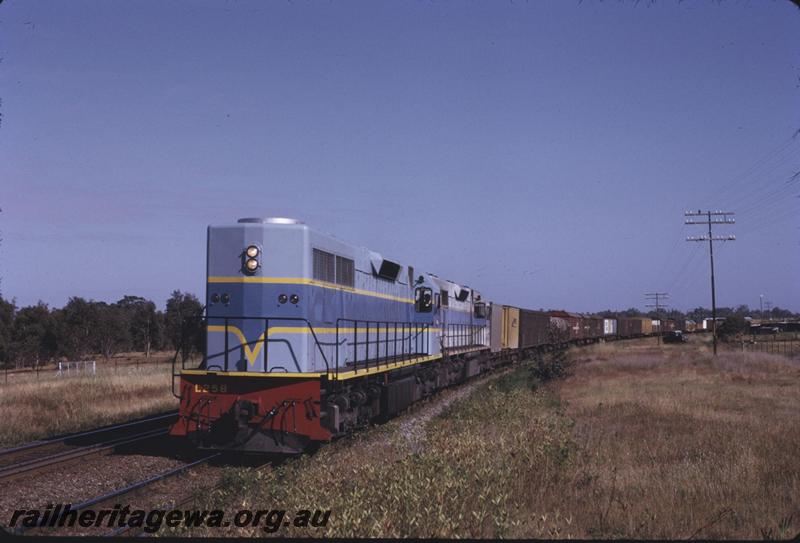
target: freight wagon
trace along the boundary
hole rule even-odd
[[[618,318],[618,335],[621,337],[634,337],[652,334],[652,320],[648,318],[634,317]]]
[[[604,336],[604,318],[583,316],[582,320],[584,335],[582,336],[586,339],[595,338],[599,338]]]
[[[520,309],[515,307],[495,303],[491,304],[490,323],[490,342],[491,352],[499,352],[504,350],[517,349],[519,345]]]
[[[582,319],[580,315],[560,310],[550,311],[549,315],[554,326],[565,333],[567,340],[575,340],[583,338]]]
[[[610,336],[616,336],[618,333],[618,326],[617,322],[618,322],[616,318],[603,318],[603,335],[607,337]]]
[[[552,343],[550,330],[551,330],[550,316],[547,313],[522,309],[520,310],[519,347],[526,348],[545,344]]]

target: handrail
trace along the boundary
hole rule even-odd
[[[340,346],[344,344],[353,348],[352,371],[357,374],[359,370],[370,370],[370,363],[374,362],[375,368],[392,363],[397,363],[398,359],[405,360],[410,357],[422,354],[429,354],[430,346],[430,324],[399,321],[372,321],[361,319],[338,318],[336,322],[336,352],[334,374],[337,378],[342,367],[340,363]],[[364,360],[359,360],[359,349],[363,346],[365,356]],[[342,340],[343,328],[353,328]],[[374,356],[371,356],[372,345],[376,346]],[[381,345],[383,345],[383,357],[381,357]],[[394,330],[390,335],[390,328]],[[392,347],[390,355],[390,344]],[[358,333],[363,330],[362,334]]]
[[[202,319],[205,339],[207,341],[208,326],[222,326],[224,333],[224,344],[223,351],[210,357],[207,344],[200,368],[208,368],[213,358],[223,357],[221,369],[230,370],[230,353],[236,350],[263,343],[263,372],[269,373],[269,344],[273,342],[286,342],[296,367],[300,370],[298,360],[291,343],[284,339],[270,339],[270,331],[278,323],[302,323],[306,326],[325,365],[325,371],[328,376],[338,377],[340,370],[348,366],[350,361],[340,365],[340,352],[343,345],[353,350],[352,369],[355,373],[389,364],[407,360],[415,356],[430,354],[430,336],[431,324],[405,321],[374,321],[359,319],[340,318],[336,320],[335,344],[322,342],[309,319],[302,317],[203,315]],[[232,321],[263,322],[263,336],[232,345],[229,338]],[[335,348],[335,367],[326,354],[323,346]],[[173,360],[173,394],[175,389],[175,365]],[[359,351],[365,356],[359,360]],[[346,332],[342,328],[353,328]]]
[[[238,349],[245,345],[256,345],[263,342],[264,348],[264,357],[263,372],[268,374],[269,342],[283,342],[287,340],[269,339],[269,330],[276,321],[287,322],[304,323],[311,333],[312,337],[325,365],[326,373],[330,373],[330,364],[312,324],[306,317],[275,317],[261,316],[257,317],[241,316],[225,316],[207,315],[203,319],[208,327],[212,320],[221,320],[224,327],[224,351],[218,354],[224,355],[224,365],[225,371],[229,371],[229,355],[231,351]],[[234,347],[229,346],[230,321],[264,321],[263,336],[255,340],[248,340]],[[300,368],[298,361],[291,344],[287,343],[291,355],[296,367]],[[204,357],[203,364],[208,362],[208,351]]]
[[[461,323],[447,324],[444,331],[440,338],[440,343],[443,353],[451,349],[455,349],[479,344],[479,336],[482,331],[486,329],[485,325]]]

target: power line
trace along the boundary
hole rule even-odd
[[[672,292],[676,290],[676,287],[680,286],[679,290],[683,290],[686,283],[684,274],[691,270],[693,270],[692,265],[696,257],[700,252],[700,248],[697,245],[688,255],[684,256],[683,264],[680,267],[678,272],[673,275],[672,281],[668,287],[668,291]]]
[[[747,233],[752,234],[757,234],[765,231],[771,228],[773,229],[784,221],[793,217],[798,217],[798,211],[794,209],[789,209],[779,214],[775,214],[768,220],[757,224]]]
[[[728,207],[736,207],[739,203],[747,201],[761,192],[765,185],[764,179],[778,169],[786,164],[791,164],[796,158],[800,158],[800,147],[795,146],[800,140],[792,136],[787,139],[779,147],[760,159],[746,171],[730,180],[714,191],[717,196],[722,196],[721,203]],[[757,181],[746,183],[747,179],[756,175],[757,171]]]
[[[733,212],[713,211],[699,211],[685,211],[685,217],[699,217],[706,216],[704,220],[685,218],[685,224],[690,225],[706,225],[708,229],[708,234],[701,236],[690,236],[685,239],[688,241],[708,241],[710,254],[711,285],[712,303],[712,323],[713,345],[713,353],[716,357],[717,352],[717,348],[715,282],[713,251],[713,241],[731,241],[735,240],[735,236],[731,235],[727,236],[714,236],[712,232],[712,224],[734,224],[736,220],[732,218]]]

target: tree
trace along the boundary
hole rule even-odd
[[[150,357],[151,349],[161,347],[163,331],[163,319],[159,318],[159,314],[154,303],[141,297],[126,295],[117,304],[127,315],[132,348],[145,353],[146,359]]]
[[[735,310],[729,307],[717,307],[716,312],[716,316],[719,318],[726,318],[735,314]]]
[[[783,309],[777,306],[774,306],[769,313],[773,318],[778,319],[791,318],[795,316],[793,312],[789,310]]]
[[[180,354],[183,363],[194,354],[202,349],[203,331],[202,312],[204,308],[195,295],[177,290],[172,293],[166,305],[165,319],[166,333],[176,351],[174,359]]]
[[[749,323],[741,315],[734,314],[725,318],[723,322],[719,323],[717,327],[717,334],[724,340],[728,340],[733,338],[737,335],[746,332],[749,327]]]
[[[673,319],[679,321],[686,319],[686,315],[679,310],[675,309],[668,309],[663,314],[669,319]]]
[[[635,317],[640,317],[643,315],[642,312],[637,309],[632,307],[618,313],[619,316],[628,318]]]
[[[38,366],[44,361],[53,357],[57,351],[57,340],[50,311],[46,304],[40,302],[35,306],[25,307],[18,311],[14,320],[11,345],[12,355],[18,366]]]
[[[16,310],[15,303],[6,301],[0,297],[0,365],[5,366],[11,362],[11,346],[13,334],[13,327]]]
[[[569,340],[569,329],[565,321],[561,320],[555,321],[551,321],[548,328],[548,341],[553,344],[563,343]]]
[[[686,313],[687,318],[696,322],[701,322],[705,318],[710,318],[711,314],[711,310],[703,307],[698,307]]]
[[[69,358],[80,359],[97,345],[95,329],[98,323],[97,306],[79,297],[72,297],[58,315],[59,327],[58,334],[60,351]]]
[[[93,336],[95,349],[108,361],[114,355],[130,346],[130,337],[129,322],[125,310],[117,304],[110,305],[103,302],[93,302],[92,306],[96,319]]]

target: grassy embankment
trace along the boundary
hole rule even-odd
[[[202,498],[197,505],[222,508],[231,512],[241,509],[330,509],[332,513],[326,529],[282,528],[277,535],[489,537],[766,538],[790,537],[800,529],[800,363],[775,356],[726,352],[713,360],[703,339],[690,344],[656,347],[654,340],[607,344],[574,351],[573,376],[544,386],[532,387],[528,370],[521,368],[482,385],[431,420],[419,416],[428,406],[417,407],[403,417],[270,470],[228,468],[226,487]],[[193,530],[194,535],[266,535],[261,528]]]
[[[58,376],[53,368],[35,372],[9,373],[7,385],[0,371],[0,447],[7,447],[60,434],[84,430],[137,418],[177,407],[177,400],[171,395],[171,366],[164,362],[165,356],[161,353],[147,364],[143,356],[137,365],[135,356],[122,356],[116,369],[113,361],[105,363],[98,359],[96,375],[71,372],[70,376]]]

